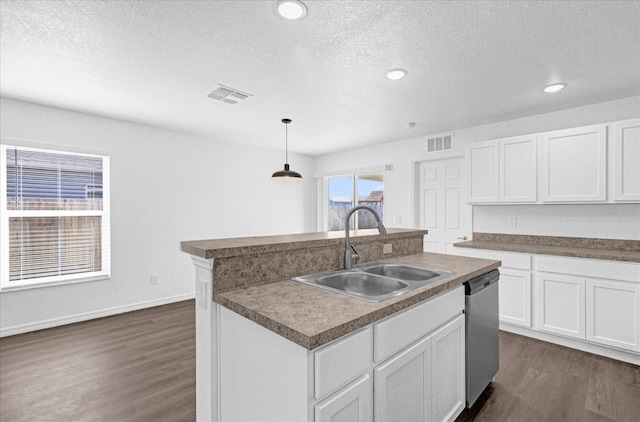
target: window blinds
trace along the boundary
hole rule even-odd
[[[2,287],[11,287],[27,284],[71,280],[80,278],[109,275],[108,157],[92,155],[7,146],[2,147],[2,168],[6,182],[2,188],[3,215],[2,220],[2,263]]]

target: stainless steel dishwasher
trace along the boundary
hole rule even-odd
[[[499,365],[498,337],[499,333],[498,310],[498,287],[499,273],[497,269],[492,271],[465,283],[465,302],[466,380],[466,405],[470,408],[493,379],[498,371]]]

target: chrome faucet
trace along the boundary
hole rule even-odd
[[[359,205],[349,210],[345,218],[345,244],[344,263],[344,267],[347,271],[352,269],[352,260],[359,261],[359,256],[355,249],[351,244],[350,239],[350,235],[349,224],[351,215],[358,210],[367,210],[373,213],[377,223],[379,232],[381,234],[386,234],[387,232],[385,227],[383,224],[379,215],[375,209],[371,207],[363,205]]]

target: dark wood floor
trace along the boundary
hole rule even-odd
[[[182,302],[124,314],[0,339],[0,422],[78,421],[141,421],[195,421],[195,339],[194,300]]]
[[[500,331],[500,369],[494,382],[484,392],[472,409],[466,409],[455,422],[513,421],[522,422],[570,422],[613,421],[640,422],[640,367],[614,360],[506,332]]]
[[[76,421],[142,422],[159,421],[195,421],[195,341],[194,300],[178,303],[86,322],[0,339],[0,422]],[[458,418],[457,422],[480,421],[552,422],[561,421],[640,421],[640,367],[508,333],[500,332],[500,370],[495,381],[484,393],[473,408],[467,410]]]

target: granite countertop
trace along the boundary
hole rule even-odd
[[[533,254],[548,255],[631,262],[640,262],[640,241],[632,240],[599,239],[595,238],[581,238],[548,236],[516,235],[489,233],[473,233],[473,240],[453,244],[457,247],[516,252]]]
[[[344,246],[344,231],[333,231],[331,232],[319,232],[285,235],[234,238],[184,241],[180,242],[180,251],[196,256],[207,259],[227,257],[231,256],[246,255],[286,250],[297,250],[310,247],[331,246]],[[393,239],[428,234],[427,230],[388,228],[386,235],[380,235],[376,229],[350,230],[350,236],[353,241],[366,242],[375,242],[381,239]]]
[[[386,259],[385,261],[421,267],[450,271],[456,273],[432,284],[407,292],[399,296],[377,303],[369,302],[290,280],[285,280],[227,291],[214,294],[214,301],[282,336],[310,350],[314,349],[449,289],[459,286],[469,280],[493,270],[501,265],[499,261],[430,253],[420,253],[415,255]]]

